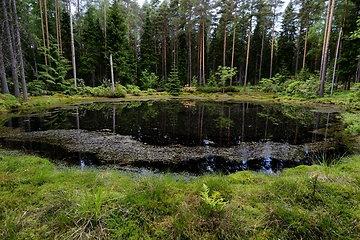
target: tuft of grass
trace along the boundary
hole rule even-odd
[[[218,175],[207,175],[200,177],[191,177],[172,174],[150,174],[146,176],[106,169],[87,169],[56,167],[45,159],[2,150],[0,154],[0,229],[0,239],[276,239],[360,239],[360,233],[360,186],[360,156],[345,158],[338,164],[323,163],[319,165],[302,166],[285,170],[281,175],[268,175],[246,171],[226,176]]]

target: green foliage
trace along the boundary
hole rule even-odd
[[[47,53],[47,57],[49,62],[51,62],[51,65],[40,65],[40,67],[45,70],[39,72],[39,78],[43,81],[43,85],[38,82],[31,86],[30,83],[30,92],[36,94],[40,91],[57,92],[63,92],[69,88],[73,86],[73,81],[66,78],[68,72],[71,68],[70,62],[65,57],[58,53],[58,49],[56,44],[51,44],[50,46],[49,53]],[[34,86],[45,87],[46,85],[46,89],[34,89]]]
[[[234,68],[229,67],[225,66],[218,66],[217,72],[215,74],[219,76],[220,80],[220,83],[223,89],[223,93],[224,91],[225,85],[227,80],[229,80],[234,76],[235,76],[237,72],[236,67]]]
[[[222,116],[221,116],[213,121],[217,122],[216,123],[216,128],[228,128],[233,126],[234,125],[234,121],[229,118]]]
[[[126,87],[126,92],[130,94],[132,94],[138,96],[141,94],[141,91],[138,86],[134,85],[127,84]]]
[[[261,79],[260,84],[260,90],[264,92],[275,93],[281,94],[289,96],[296,96],[303,97],[308,99],[317,97],[318,94],[319,78],[318,74],[311,74],[306,71],[301,72],[296,80],[292,78],[287,78],[283,75],[277,74],[273,78],[269,79],[265,78]],[[330,88],[330,83],[326,83],[325,88],[326,92],[329,92]]]
[[[178,76],[178,72],[176,67],[174,66],[172,69],[172,70],[168,79],[168,83],[166,85],[166,91],[171,94],[174,95],[179,95],[179,94],[181,91],[181,83]]]
[[[210,193],[210,189],[204,182],[202,191],[200,192],[200,196],[204,203],[209,206],[211,210],[216,211],[222,211],[225,207],[227,203],[226,202],[222,197],[219,191],[212,191],[211,196]]]
[[[8,94],[0,94],[0,111],[4,111],[8,109],[15,108],[21,105],[20,104],[20,103],[16,97],[12,95]]]
[[[193,76],[191,80],[191,82],[190,86],[193,87],[197,87],[198,85],[198,80],[196,76]]]
[[[109,10],[109,17],[107,23],[107,31],[106,42],[108,58],[110,58],[110,53],[113,56],[114,72],[115,75],[122,85],[133,84],[136,75],[135,70],[135,61],[133,53],[129,46],[127,37],[128,31],[128,26],[126,23],[124,6],[120,3],[115,0]]]
[[[342,120],[346,126],[346,127],[345,131],[350,134],[353,135],[360,135],[360,119],[359,114],[353,113],[342,113],[341,116]]]
[[[127,91],[126,87],[125,87],[120,84],[116,84],[114,91],[114,96],[119,98],[122,97],[126,97]]]
[[[153,72],[149,73],[148,70],[146,70],[142,72],[142,77],[140,78],[141,88],[143,89],[147,89],[151,88],[154,89],[159,78]]]
[[[210,74],[207,85],[209,87],[218,87],[218,84],[214,73],[211,71]]]

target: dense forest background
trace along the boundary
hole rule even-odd
[[[263,83],[279,84],[289,79],[298,79],[302,81],[315,80],[310,83],[316,86],[321,97],[324,93],[324,85],[332,81],[335,87],[349,88],[351,82],[360,82],[360,51],[359,28],[360,0],[327,1],[319,0],[298,0],[288,2],[286,6],[279,0],[153,0],[145,2],[141,8],[136,1],[86,0],[67,1],[57,0],[1,0],[0,29],[0,72],[2,93],[10,93],[18,97],[22,94],[27,100],[27,90],[32,94],[45,94],[49,92],[71,92],[79,86],[95,87],[108,84],[112,74],[116,82],[122,85],[135,85],[144,90],[149,89],[164,90],[170,83],[200,87],[220,85],[229,86],[254,86]],[[114,69],[113,74],[110,66],[111,58]]]

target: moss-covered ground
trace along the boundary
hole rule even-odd
[[[0,239],[360,239],[360,157],[349,157],[334,165],[323,164],[289,169],[278,175],[268,175],[246,171],[227,176],[217,175],[207,175],[199,177],[169,174],[145,174],[127,173],[109,169],[86,169],[59,167],[42,158],[24,155],[19,152],[1,150],[0,158]]]

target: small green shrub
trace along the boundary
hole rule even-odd
[[[114,92],[114,96],[119,98],[122,97],[126,97],[126,93],[127,93],[126,89],[123,85],[119,84],[116,84],[116,86]]]
[[[139,96],[141,93],[141,91],[139,87],[135,85],[127,84],[126,87],[126,92],[130,94],[132,94],[136,96]]]

